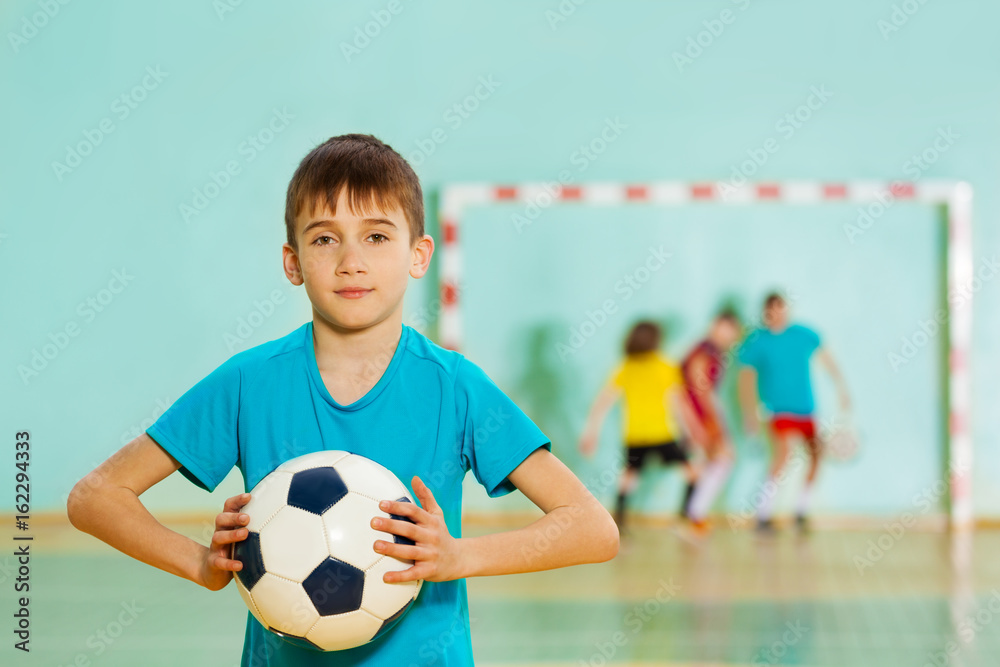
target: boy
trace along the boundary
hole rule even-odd
[[[415,561],[411,568],[383,576],[387,583],[422,579],[426,582],[416,602],[390,633],[362,647],[321,654],[275,638],[248,613],[241,665],[397,666],[430,660],[449,665],[472,665],[465,577],[532,571],[607,560],[617,553],[618,533],[610,516],[573,474],[551,454],[549,440],[478,367],[456,352],[445,350],[402,323],[402,302],[409,277],[420,278],[427,271],[435,243],[424,231],[423,195],[416,174],[396,151],[372,136],[351,134],[333,138],[311,151],[297,168],[287,191],[283,264],[288,281],[304,287],[312,305],[312,320],[284,337],[234,355],[187,392],[145,432],[79,482],[68,500],[71,523],[131,556],[215,591],[224,588],[242,563],[229,558],[231,545],[246,538],[247,517],[239,512],[250,494],[229,498],[218,516],[209,548],[165,528],[148,513],[137,497],[177,469],[195,484],[211,492],[236,464],[249,490],[283,461],[320,449],[344,449],[373,459],[407,481],[420,504],[382,503],[386,513],[405,516],[415,523],[375,518],[371,524],[387,536],[372,545],[376,552]],[[461,481],[469,469],[493,497],[519,489],[546,514],[535,522],[519,530],[473,538],[461,538]],[[392,533],[413,540],[414,545],[394,544]]]
[[[655,322],[639,321],[629,332],[624,347],[625,357],[612,372],[607,383],[597,396],[588,414],[580,441],[580,451],[587,456],[594,454],[603,422],[614,403],[623,399],[622,435],[627,464],[620,478],[614,517],[620,529],[624,524],[627,499],[638,487],[640,471],[654,454],[666,465],[677,464],[683,466],[688,482],[693,481],[696,473],[689,461],[688,451],[681,445],[681,430],[676,415],[684,410],[685,405],[680,395],[683,385],[679,368],[659,351],[662,339],[662,330]]]
[[[694,346],[682,362],[681,371],[684,378],[686,397],[690,407],[688,414],[693,418],[688,428],[693,440],[705,453],[705,463],[694,488],[689,491],[684,513],[690,520],[696,532],[703,533],[708,531],[706,516],[729,474],[733,458],[733,450],[725,425],[725,417],[717,395],[717,389],[727,366],[725,357],[740,338],[741,330],[739,319],[734,311],[724,308],[713,320],[706,337]]]
[[[849,398],[846,386],[833,358],[827,350],[821,347],[819,334],[805,326],[789,323],[788,309],[784,298],[776,292],[766,296],[763,311],[764,328],[751,334],[739,349],[738,359],[744,365],[739,374],[739,393],[746,431],[750,435],[755,434],[759,428],[757,413],[758,396],[771,415],[770,424],[773,446],[772,461],[766,488],[773,489],[788,459],[791,439],[796,436],[802,437],[810,458],[810,467],[796,507],[796,525],[802,530],[807,529],[806,514],[813,484],[817,475],[822,444],[817,434],[813,415],[814,401],[811,383],[810,360],[814,354],[824,366],[837,386],[842,410],[849,408]],[[766,494],[758,507],[758,531],[772,532],[771,508],[774,494]]]

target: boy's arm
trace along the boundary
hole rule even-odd
[[[603,422],[611,408],[618,399],[622,391],[619,387],[609,383],[600,392],[596,398],[588,414],[580,441],[580,449],[583,454],[590,455],[595,451]]]
[[[754,435],[759,427],[757,412],[758,397],[757,392],[757,374],[755,369],[749,366],[745,366],[740,369],[738,379],[738,390],[745,431],[749,435]]]
[[[832,355],[825,347],[820,347],[816,353],[818,361],[822,364],[830,375],[837,387],[838,391],[841,409],[845,412],[850,409],[850,399],[846,384],[840,371]]]
[[[223,588],[232,576],[231,571],[240,569],[241,563],[217,556],[228,550],[228,541],[238,541],[237,532],[219,529],[237,527],[238,509],[250,499],[248,494],[227,499],[224,512],[217,517],[212,547],[206,547],[165,527],[152,516],[139,499],[140,495],[178,469],[181,464],[144,433],[118,451],[75,485],[68,498],[67,512],[73,526],[103,541],[131,557],[214,590]]]
[[[376,551],[396,557],[416,560],[414,566],[404,571],[385,573],[384,580],[389,583],[419,579],[443,581],[473,576],[496,575],[538,571],[578,564],[608,561],[617,554],[619,543],[618,530],[611,516],[574,474],[546,448],[539,448],[527,457],[507,478],[546,514],[525,528],[478,537],[456,539],[450,536],[441,511],[428,488],[415,476],[412,487],[423,507],[410,503],[382,501],[383,510],[412,519],[414,523],[376,518],[372,523],[376,528],[412,539],[417,544],[410,546],[381,541],[376,542]]]

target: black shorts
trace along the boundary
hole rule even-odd
[[[657,454],[664,464],[675,464],[686,463],[689,457],[685,448],[677,441],[670,441],[659,444],[643,446],[627,446],[627,468],[639,470],[645,465],[647,457],[653,454]]]

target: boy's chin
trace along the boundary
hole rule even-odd
[[[351,331],[358,331],[370,328],[382,322],[385,318],[372,313],[362,314],[335,313],[324,317],[331,326],[336,329]]]

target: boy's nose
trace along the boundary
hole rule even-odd
[[[350,244],[345,244],[337,268],[338,273],[364,273],[366,269],[365,263],[360,249]]]

